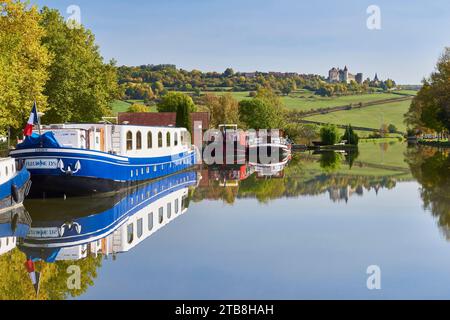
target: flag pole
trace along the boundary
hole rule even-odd
[[[40,117],[38,112],[37,103],[35,99],[36,111],[37,116],[38,114],[38,130],[40,137],[41,135],[41,122]]]

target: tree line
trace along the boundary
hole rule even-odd
[[[119,96],[119,90],[116,66],[114,60],[108,63],[104,62],[92,32],[81,25],[69,25],[57,10],[44,7],[40,10],[35,6],[30,6],[25,2],[17,0],[0,0],[0,131],[4,133],[9,128],[16,133],[20,131],[27,119],[35,100],[39,111],[45,113],[42,121],[48,123],[75,122],[89,122],[101,120],[102,116],[110,114],[110,102]]]
[[[447,134],[450,130],[450,48],[446,48],[437,63],[435,72],[432,73],[429,78],[424,79],[422,87],[414,99],[408,111],[405,115],[405,122],[409,128],[409,135],[434,132],[434,133]]]

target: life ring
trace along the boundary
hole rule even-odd
[[[14,184],[12,184],[11,189],[11,193],[12,199],[15,201],[13,202],[19,203],[20,193],[18,187]]]

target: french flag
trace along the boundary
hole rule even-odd
[[[39,294],[40,280],[40,273],[35,271],[35,267],[34,263],[31,259],[27,259],[26,264],[25,262],[25,267],[29,275],[37,296]]]
[[[30,136],[32,135],[33,127],[34,125],[38,125],[39,123],[39,118],[37,110],[37,105],[35,100],[28,122],[23,132],[25,136]]]

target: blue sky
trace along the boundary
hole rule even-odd
[[[446,0],[420,1],[380,0],[311,1],[287,0],[170,0],[165,1],[141,0],[120,1],[116,0],[32,0],[33,3],[59,9],[64,16],[68,18],[67,7],[74,4],[80,6],[82,23],[94,32],[102,53],[106,59],[115,58],[119,64],[134,65],[169,63],[188,70],[221,71],[230,66],[238,71],[289,71],[303,73],[314,73],[326,75],[330,67],[347,65],[352,73],[363,72],[365,77],[373,77],[377,71],[382,79],[389,77],[403,84],[417,84],[433,70],[437,59],[445,47],[450,45],[450,2]],[[367,7],[374,4],[381,8],[381,30],[370,30],[366,27]]]

